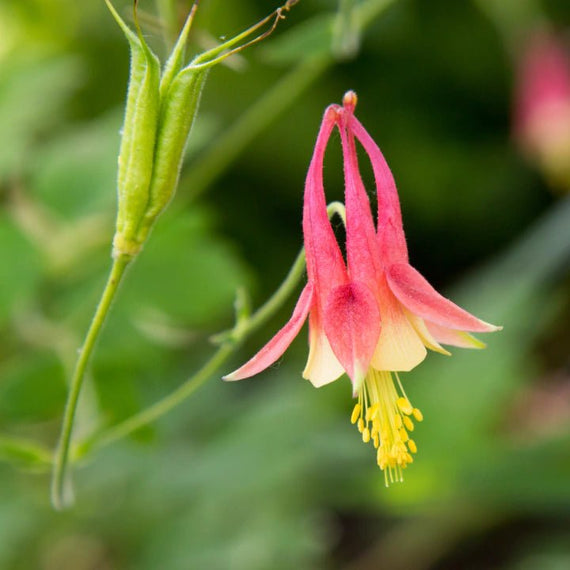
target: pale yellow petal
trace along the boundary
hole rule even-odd
[[[415,329],[405,316],[402,308],[394,297],[386,295],[381,304],[381,319],[382,327],[378,344],[372,360],[372,365],[376,370],[397,371],[409,371],[423,361],[427,353],[424,343]]]
[[[303,372],[303,378],[307,379],[316,387],[320,387],[332,382],[344,373],[344,369],[334,354],[327,338],[323,331],[310,333],[310,346],[308,360],[305,368]]]

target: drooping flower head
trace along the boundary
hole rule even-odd
[[[482,348],[483,344],[467,333],[472,332],[492,332],[499,328],[478,319],[443,297],[409,264],[397,190],[390,170],[379,148],[355,116],[356,94],[350,91],[344,97],[342,106],[330,105],[325,112],[305,184],[303,226],[308,281],[287,324],[249,361],[224,379],[237,380],[255,375],[274,363],[284,352],[309,316],[309,355],[303,376],[318,387],[335,380],[345,371],[350,378],[357,401],[350,420],[356,423],[364,441],[371,441],[377,450],[377,463],[384,470],[386,483],[402,479],[402,469],[413,461],[412,454],[418,449],[408,433],[414,429],[412,418],[422,421],[422,412],[412,406],[400,382],[398,371],[410,371],[426,357],[426,348],[449,354],[439,343],[463,347]],[[323,182],[323,165],[326,146],[335,127],[340,133],[344,165],[346,214],[346,262],[328,220]],[[375,227],[368,197],[360,173],[356,148],[357,140],[369,157],[374,172],[378,202],[378,219]]]

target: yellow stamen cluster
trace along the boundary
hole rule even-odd
[[[377,450],[377,462],[380,468],[384,471],[386,486],[394,482],[403,481],[402,471],[408,464],[413,462],[412,454],[417,453],[417,446],[407,433],[414,431],[413,417],[418,423],[424,419],[420,410],[412,406],[405,394],[397,373],[396,377],[402,395],[399,395],[390,372],[384,371],[378,371],[371,368],[366,377],[359,392],[358,401],[353,410],[350,421],[357,426],[365,443],[372,441],[374,446]]]

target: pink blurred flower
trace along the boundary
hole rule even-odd
[[[519,65],[515,101],[515,135],[525,153],[538,164],[553,184],[567,189],[570,185],[570,58],[566,46],[553,35],[543,32],[534,36],[525,51]]]
[[[352,381],[354,395],[359,398],[350,419],[357,424],[365,442],[372,441],[377,451],[377,463],[385,472],[386,483],[402,479],[402,469],[412,462],[416,446],[407,433],[414,430],[412,417],[421,422],[422,413],[412,406],[403,389],[397,371],[410,371],[426,357],[426,348],[449,354],[439,343],[463,347],[480,348],[485,346],[466,332],[492,332],[500,328],[480,320],[443,297],[409,264],[397,190],[390,170],[379,148],[354,115],[356,95],[350,91],[344,96],[343,106],[331,105],[325,112],[306,180],[304,203],[303,224],[308,280],[289,322],[248,362],[224,379],[239,380],[261,372],[281,356],[309,316],[309,356],[303,375],[317,387],[334,381],[345,371]],[[327,216],[323,180],[323,164],[325,149],[335,125],[339,128],[342,143],[345,181],[346,221],[346,264]],[[361,178],[354,140],[359,141],[371,161],[376,183],[378,199],[378,223],[375,229],[368,197]],[[393,373],[396,378],[399,390],[395,387]]]

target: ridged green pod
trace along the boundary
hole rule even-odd
[[[164,96],[161,105],[154,159],[154,167],[150,185],[148,205],[137,235],[138,241],[144,241],[154,221],[169,203],[175,192],[183,159],[184,150],[197,112],[201,92],[209,69],[195,70],[191,68],[186,68],[176,75]]]
[[[119,161],[118,186],[118,210],[115,235],[113,240],[114,256],[123,254],[134,256],[140,251],[156,219],[172,199],[177,186],[185,148],[197,111],[201,94],[209,69],[249,44],[238,45],[273,17],[278,21],[281,16],[280,10],[248,29],[218,46],[199,55],[184,68],[185,51],[188,35],[197,6],[195,2],[161,75],[160,64],[144,40],[137,23],[137,34],[130,30],[114,9],[109,0],[104,0],[129,41],[131,53],[131,67]]]
[[[107,1],[110,10],[122,29],[130,44],[131,54],[130,74],[121,144],[118,162],[118,210],[114,243],[115,253],[136,254],[140,247],[136,240],[137,229],[146,210],[149,199],[149,189],[152,176],[155,144],[159,112],[159,96],[160,66],[158,60],[141,38],[132,32],[118,15],[111,5]]]

